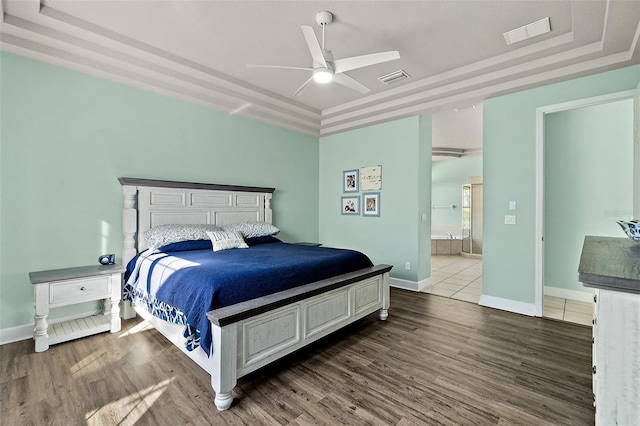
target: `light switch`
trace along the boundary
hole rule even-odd
[[[421,221],[426,222],[428,218],[426,213],[422,213],[421,217]]]
[[[509,201],[509,210],[515,211],[516,209],[516,201]]]
[[[510,225],[515,225],[516,223],[516,216],[514,215],[505,215],[504,223]]]

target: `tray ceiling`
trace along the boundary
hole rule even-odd
[[[480,103],[483,99],[575,77],[640,63],[640,7],[637,1],[620,0],[568,1],[557,0],[509,1],[480,0],[472,1],[177,1],[19,0],[2,2],[3,16],[0,32],[2,50],[80,71],[308,134],[322,136],[408,116],[444,112]],[[311,60],[299,25],[311,25],[320,38],[322,32],[314,18],[319,9],[332,11],[335,20],[326,29],[326,47],[338,58],[398,49],[401,59],[346,73],[372,89],[364,95],[339,85],[312,85],[299,96],[292,95],[309,76],[306,71],[248,68],[246,64],[275,64],[311,67]],[[502,33],[549,16],[552,32],[508,46]],[[385,86],[378,77],[402,68],[411,78]]]

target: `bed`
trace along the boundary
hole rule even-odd
[[[123,303],[122,317],[131,318],[139,314],[210,375],[217,410],[226,410],[232,405],[232,391],[239,378],[377,311],[381,320],[387,320],[389,306],[389,273],[391,266],[362,263],[355,251],[335,250],[306,244],[287,244],[273,237],[246,238],[248,249],[224,250],[213,254],[213,250],[198,245],[195,250],[179,250],[177,254],[149,250],[144,236],[147,231],[173,225],[199,226],[201,223],[230,230],[248,223],[272,224],[271,200],[274,188],[194,183],[119,177],[124,193],[123,232],[124,233],[123,263],[128,264],[126,291],[132,291],[128,286],[136,277],[151,289],[154,266],[164,262],[170,265],[189,264],[191,272],[203,274],[204,258],[214,257],[224,263],[211,267],[219,272],[226,264],[245,263],[245,258],[231,260],[235,256],[271,259],[272,253],[283,252],[283,258],[293,257],[293,251],[303,258],[332,257],[335,251],[352,259],[348,261],[350,266],[340,266],[336,263],[320,263],[306,275],[292,271],[258,272],[259,266],[249,268],[250,274],[243,283],[248,287],[269,287],[267,293],[247,300],[236,299],[232,291],[224,294],[228,282],[236,279],[230,267],[222,289],[202,296],[213,305],[204,309],[196,321],[188,306],[177,310],[191,323],[196,323],[197,333],[185,332],[184,318],[169,322],[150,313],[148,303]],[[187,288],[184,283],[204,280],[203,276],[193,275],[186,282],[182,268],[165,280]],[[272,277],[270,282],[289,281],[282,289],[262,282],[261,273]],[[282,263],[279,261],[262,262],[266,264]]]

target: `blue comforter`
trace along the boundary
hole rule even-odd
[[[138,292],[143,291],[159,301],[179,309],[185,315],[187,325],[200,331],[200,345],[209,356],[211,341],[210,324],[206,315],[208,311],[248,300],[371,266],[372,262],[365,254],[351,250],[307,246],[284,243],[275,239],[270,243],[253,245],[245,249],[233,249],[215,252],[210,249],[161,253],[141,252],[129,263],[126,275],[127,283]]]

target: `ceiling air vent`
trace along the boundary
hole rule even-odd
[[[403,70],[398,70],[388,74],[378,77],[378,81],[379,80],[383,83],[388,85],[389,84],[395,83],[408,78],[411,77]]]
[[[550,21],[549,17],[547,17],[537,21],[503,33],[507,45],[509,45],[534,37],[550,32]]]

